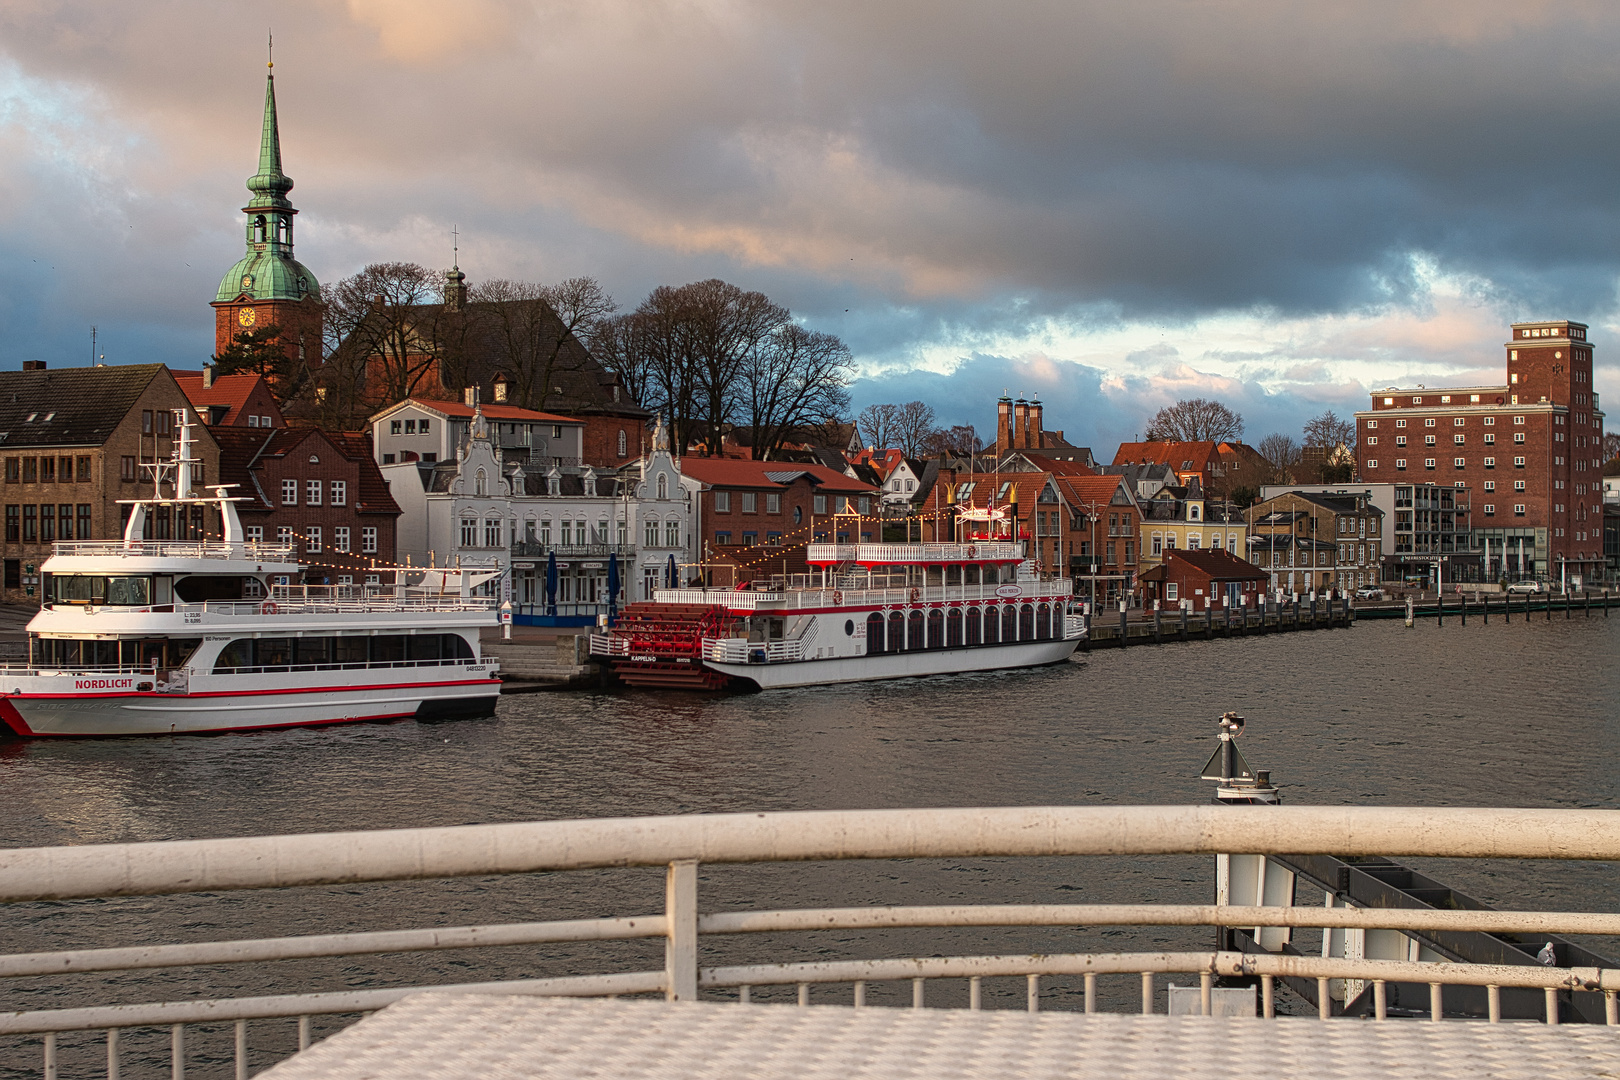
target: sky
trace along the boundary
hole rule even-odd
[[[298,259],[329,283],[380,259],[449,266],[453,227],[468,280],[596,278],[629,310],[654,287],[715,277],[767,293],[812,327],[841,335],[858,359],[853,404],[925,399],[945,421],[991,430],[1000,393],[1042,398],[1047,424],[1102,456],[1142,431],[1155,409],[1185,396],[1219,397],[1245,416],[1247,441],[1298,430],[1312,414],[1364,408],[1374,387],[1500,383],[1509,322],[1564,317],[1591,324],[1599,394],[1620,395],[1620,8],[1608,3],[1374,0],[1352,4],[927,0],[279,0],[275,4],[206,0],[6,0],[0,19],[0,366],[89,363],[92,325],[106,360],[197,368],[213,349],[212,294],[242,248],[243,181],[255,170],[267,33],[273,29],[284,166],[296,183]]]

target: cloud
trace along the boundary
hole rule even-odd
[[[1603,345],[1619,328],[1620,218],[1609,180],[1619,167],[1620,12],[1602,3],[1492,1],[1362,5],[1106,3],[801,0],[464,0],[289,0],[274,11],[284,151],[300,211],[299,256],[326,282],[382,257],[445,265],[451,225],[462,230],[462,265],[473,278],[596,276],[629,305],[654,286],[718,276],[764,291],[852,344],[870,387],[931,386],[942,408],[966,410],[963,387],[1009,380],[1073,395],[1074,408],[1109,408],[1094,431],[1129,428],[1103,382],[1149,398],[1207,376],[1255,410],[1348,403],[1372,386],[1417,379],[1494,378],[1508,320],[1563,315],[1595,324],[1601,392],[1620,393]],[[89,323],[106,326],[127,358],[196,363],[213,344],[208,297],[239,251],[242,180],[253,168],[263,65],[262,6],[231,0],[172,0],[88,7],[80,0],[27,0],[0,8],[0,364],[77,354]]]

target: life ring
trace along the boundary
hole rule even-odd
[[[909,602],[915,604],[919,602],[920,598],[920,591],[917,587],[910,588],[909,597]]]
[[[278,609],[275,602],[267,600],[261,606],[260,615],[273,615],[277,614]]]
[[[841,606],[843,602],[843,594],[840,590],[835,590],[832,595],[832,599],[835,606]]]
[[[966,553],[968,558],[975,558],[977,555],[977,550],[976,545],[968,545]]]

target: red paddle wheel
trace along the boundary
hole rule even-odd
[[[704,667],[701,650],[703,638],[723,637],[729,617],[726,607],[711,605],[688,605],[640,602],[629,605],[621,612],[611,634],[615,646],[611,655],[613,670],[626,684],[638,687],[713,690],[724,688],[731,676]]]

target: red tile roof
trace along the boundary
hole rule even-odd
[[[482,404],[481,410],[486,419],[495,420],[575,424],[583,425],[584,421],[575,418],[499,404]],[[384,415],[406,404],[411,404],[455,418],[471,418],[474,414],[474,408],[459,402],[412,398],[390,407],[379,415]]]
[[[213,406],[226,406],[227,411],[221,423],[227,425],[236,424],[241,410],[256,387],[264,381],[262,376],[257,374],[239,374],[216,376],[211,387],[204,387],[202,372],[171,371],[174,377],[189,400],[201,411]]]
[[[731,487],[782,488],[794,481],[774,479],[767,474],[789,475],[808,474],[817,491],[860,493],[873,493],[875,488],[822,465],[687,456],[680,459],[679,466],[682,473],[710,486]]]
[[[392,496],[371,452],[369,439],[364,434],[327,432],[312,428],[284,428],[274,429],[218,428],[212,430],[220,447],[220,483],[238,485],[233,494],[251,497],[253,501],[242,506],[247,511],[272,511],[278,506],[256,480],[255,471],[266,459],[286,457],[313,437],[324,441],[337,453],[358,465],[358,488],[353,506],[358,513],[398,514],[402,511]]]
[[[1095,471],[1082,462],[1059,460],[1043,455],[1024,451],[1024,455],[1031,463],[1048,472],[1062,476],[1088,476],[1095,475]]]
[[[1165,464],[1179,471],[1206,471],[1212,458],[1218,456],[1218,443],[1211,441],[1197,441],[1183,442],[1158,441],[1122,443],[1117,450],[1113,465],[1140,463]]]
[[[1176,548],[1165,551],[1163,562],[1157,567],[1143,573],[1142,580],[1160,581],[1178,576],[1178,569],[1190,569],[1212,580],[1223,581],[1242,580],[1269,581],[1269,574],[1259,567],[1221,549],[1184,549]]]

